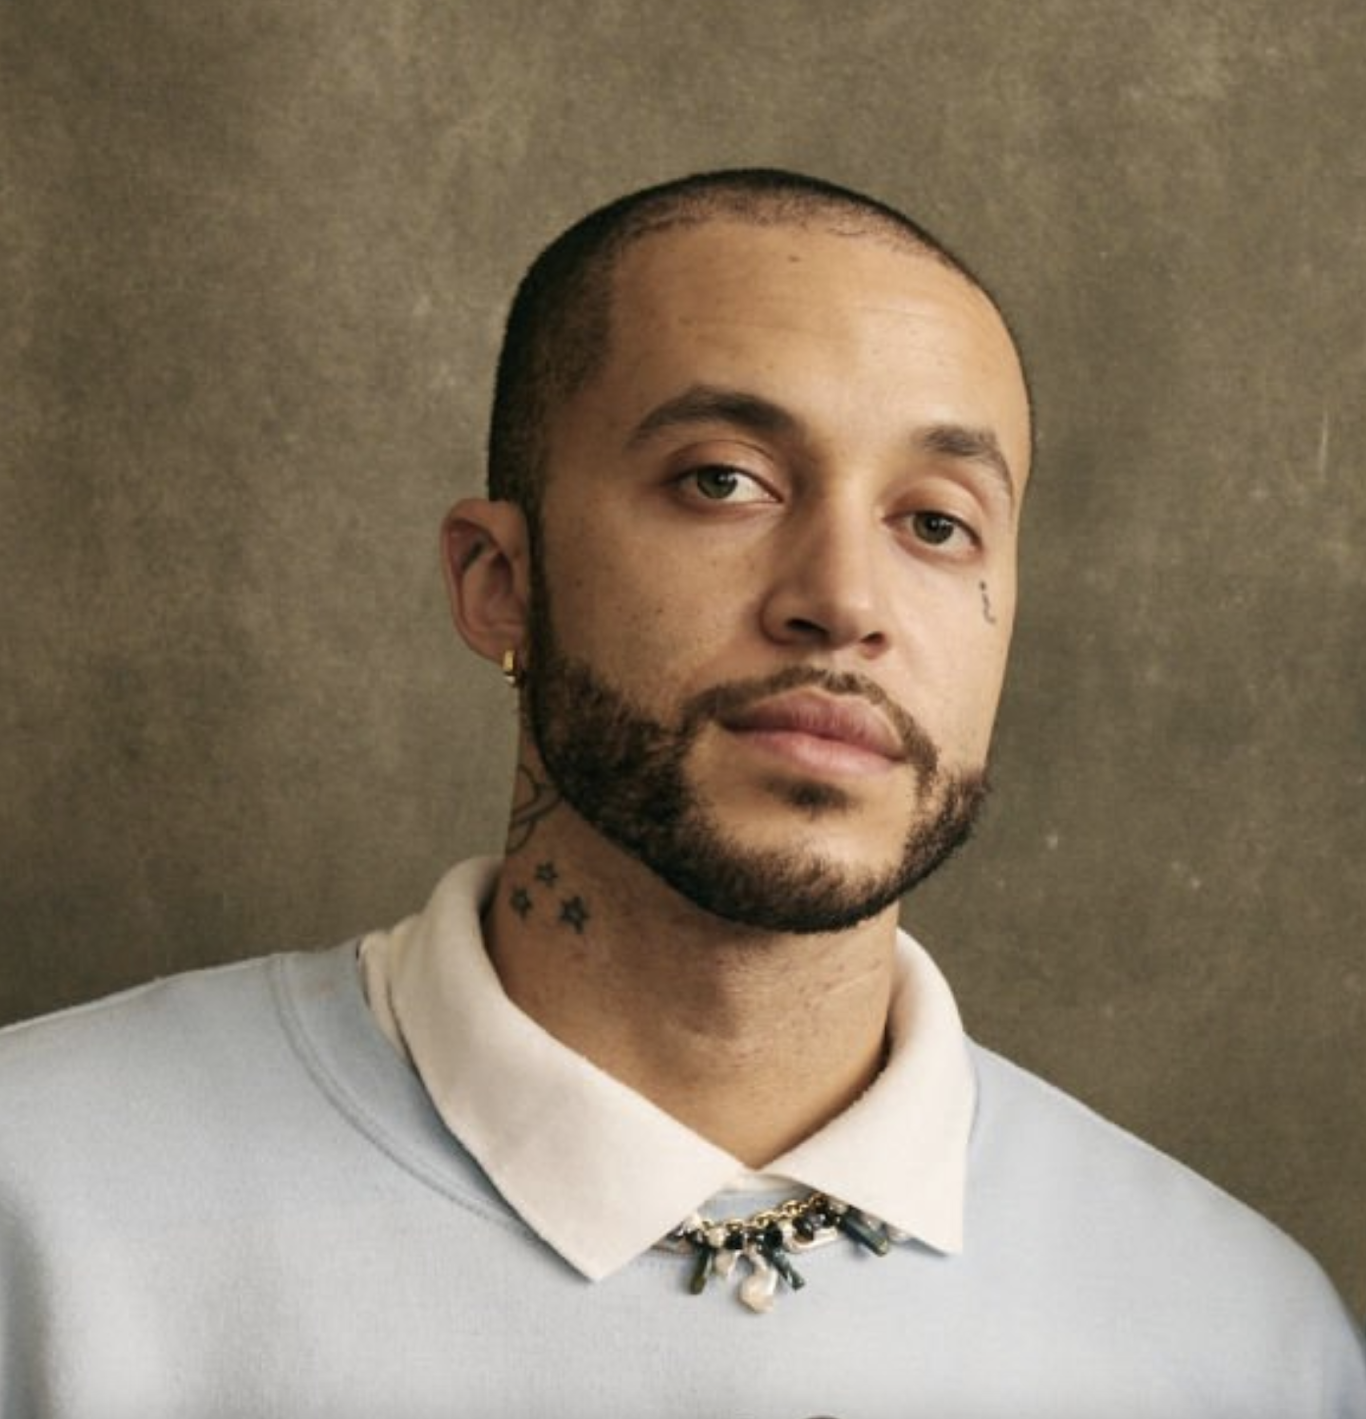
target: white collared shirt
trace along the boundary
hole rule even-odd
[[[975,1102],[974,1076],[959,1016],[949,987],[923,948],[899,932],[889,1024],[891,1051],[884,1070],[861,1097],[824,1127],[756,1173],[549,1034],[508,999],[484,949],[479,913],[497,884],[498,859],[477,859],[457,866],[441,881],[424,911],[387,932],[372,933],[360,945],[367,1000],[382,1030],[416,1070],[440,1117],[529,1227],[582,1274],[596,1281],[625,1266],[718,1193],[769,1190],[791,1183],[835,1196],[946,1254],[962,1247],[966,1155]]]

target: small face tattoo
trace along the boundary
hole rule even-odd
[[[979,588],[981,596],[983,617],[988,624],[995,625],[997,621],[991,605],[988,587],[986,581],[979,581]]]
[[[529,892],[523,887],[515,887],[509,895],[509,904],[518,917],[525,920],[532,909],[533,903]]]

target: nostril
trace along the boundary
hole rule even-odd
[[[825,629],[815,621],[803,618],[792,617],[788,619],[787,625],[793,631],[808,635],[825,635]]]

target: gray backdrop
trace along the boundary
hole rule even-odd
[[[507,692],[449,632],[434,550],[445,505],[478,483],[492,361],[504,305],[521,267],[556,229],[602,198],[688,169],[741,162],[792,165],[875,191],[929,222],[992,280],[1023,333],[1042,416],[1014,666],[999,733],[995,799],[976,846],[909,904],[908,918],[945,964],[973,1030],[1258,1205],[1316,1250],[1359,1308],[1366,1307],[1366,976],[1364,612],[1365,608],[1366,14],[1359,0],[1177,4],[1057,0],[464,3],[451,0],[0,0],[0,436],[3,440],[0,1017],[45,1010],[172,970],[283,946],[327,943],[413,910],[450,859],[498,845],[513,728]]]

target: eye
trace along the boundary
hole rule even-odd
[[[735,503],[768,502],[773,501],[772,495],[755,476],[735,467],[717,464],[689,470],[680,481],[684,488],[694,491],[702,499],[712,502]]]
[[[915,537],[921,542],[934,547],[947,547],[956,541],[965,542],[970,546],[977,545],[978,539],[975,533],[964,523],[952,515],[937,511],[928,510],[913,513],[908,520]]]

